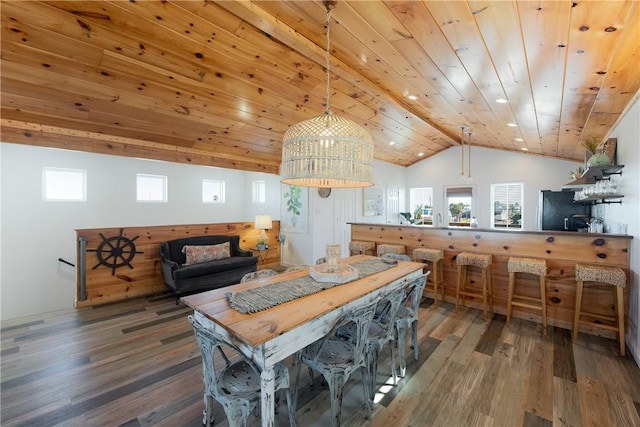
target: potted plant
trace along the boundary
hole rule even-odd
[[[591,136],[588,140],[582,141],[582,145],[585,149],[589,155],[589,157],[594,154],[595,154],[599,144],[595,136]]]
[[[582,166],[578,166],[576,170],[568,172],[571,178],[571,179],[576,180],[583,176],[584,170],[584,169]]]
[[[257,239],[257,250],[265,250],[266,248],[266,243],[264,239],[260,234]]]

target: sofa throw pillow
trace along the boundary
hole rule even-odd
[[[223,259],[230,258],[230,245],[229,241],[224,243],[215,245],[196,245],[198,246],[187,245],[183,246],[182,252],[186,255],[186,260],[185,265],[195,264],[198,263]]]

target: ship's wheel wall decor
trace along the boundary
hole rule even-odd
[[[92,269],[96,269],[101,265],[112,269],[111,276],[115,275],[115,269],[122,267],[127,266],[131,269],[135,268],[130,264],[137,253],[145,253],[137,251],[134,241],[140,237],[137,236],[132,239],[123,236],[123,229],[121,228],[118,236],[106,237],[101,233],[99,233],[102,240],[97,249],[87,249],[88,252],[96,252],[98,263]]]

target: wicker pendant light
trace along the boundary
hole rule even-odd
[[[330,15],[337,1],[323,1],[326,8],[326,53],[325,57],[326,79],[326,106],[324,114],[293,125],[286,132],[283,139],[282,161],[280,171],[283,183],[305,187],[332,188],[352,188],[373,186],[373,141],[365,130],[353,121],[333,114],[330,110]]]

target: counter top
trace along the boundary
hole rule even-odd
[[[599,233],[591,233],[572,231],[544,230],[503,229],[492,229],[473,227],[459,227],[455,226],[449,227],[439,227],[427,225],[413,224],[391,224],[350,222],[347,224],[362,226],[385,227],[406,227],[432,230],[478,232],[503,233],[549,235],[549,234],[558,235],[565,235],[591,237],[620,237],[632,239],[632,235],[625,234]]]

